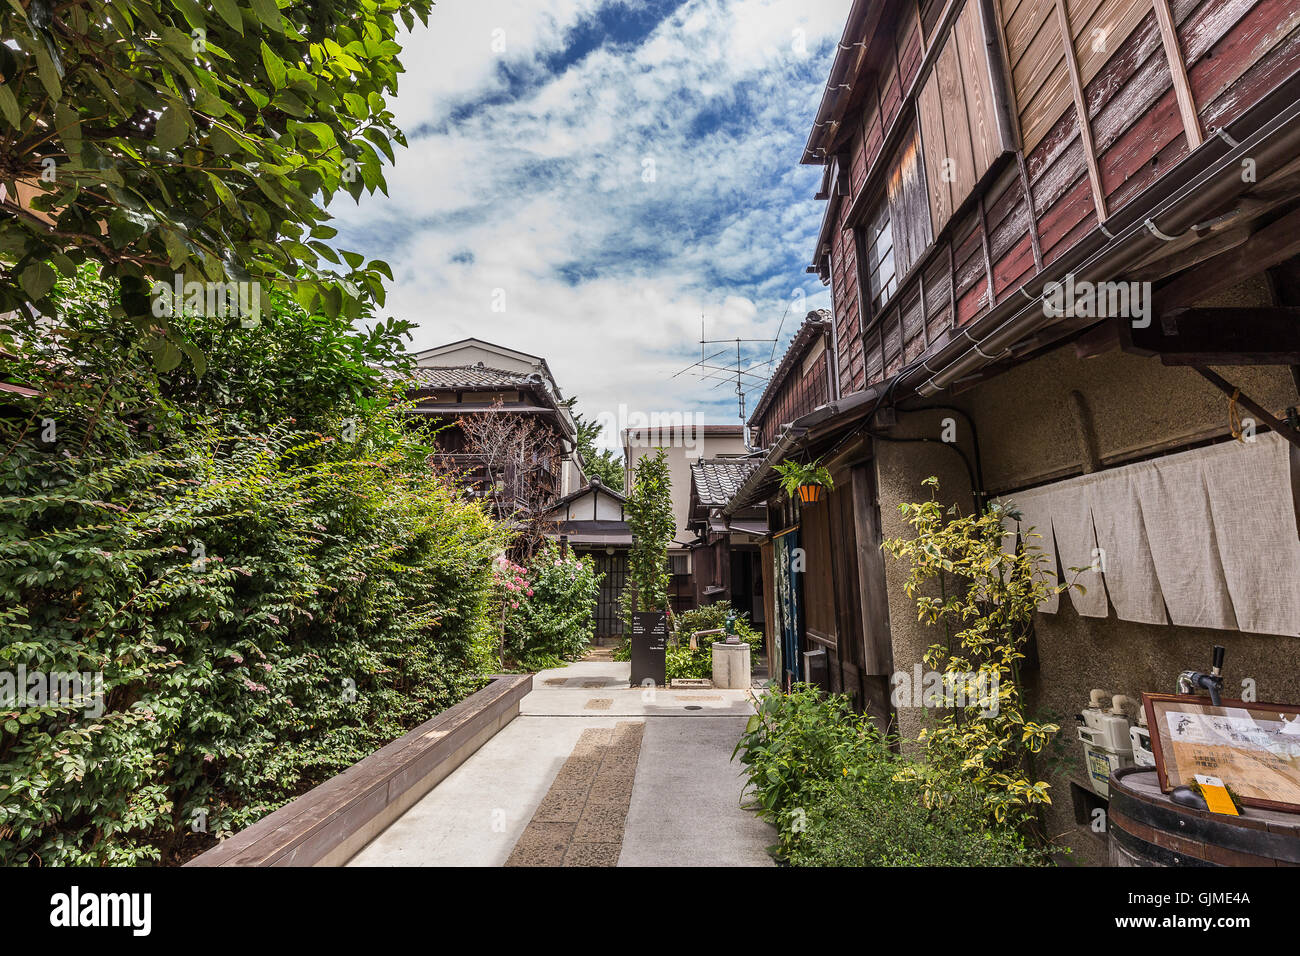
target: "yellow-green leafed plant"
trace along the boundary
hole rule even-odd
[[[1035,817],[1038,805],[1051,803],[1048,783],[1034,779],[1033,759],[1061,728],[1027,718],[1019,670],[1037,606],[1047,596],[1076,585],[1056,583],[1041,549],[1032,543],[1004,553],[1004,519],[1019,519],[1014,508],[992,502],[980,515],[962,515],[955,505],[945,508],[937,499],[938,480],[932,477],[923,481],[933,495],[929,501],[901,504],[899,509],[916,534],[910,540],[899,538],[883,541],[884,551],[911,564],[904,591],[916,602],[919,621],[943,631],[943,640],[932,644],[925,655],[926,666],[943,674],[944,686],[954,688],[956,705],[936,711],[938,717],[920,734],[926,761],[905,767],[903,775],[924,782],[927,800],[942,800],[946,781],[956,778],[976,784],[985,794],[987,808],[997,821],[1026,822]]]

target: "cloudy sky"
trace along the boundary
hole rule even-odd
[[[785,316],[776,359],[807,310],[829,305],[829,292],[803,269],[810,260],[824,204],[813,199],[820,172],[798,164],[851,0],[441,0],[428,26],[404,37],[404,74],[394,110],[410,144],[387,174],[390,195],[334,202],[340,246],[388,260],[396,275],[385,311],[420,323],[412,347],[426,348],[470,335],[546,357],[565,395],[578,395],[580,412],[617,415],[620,405],[637,412],[702,413],[706,422],[737,421],[734,387],[675,373],[699,359],[701,314],[709,339],[774,337]],[[768,362],[772,345],[748,346],[745,364]],[[750,409],[762,389],[749,392]]]

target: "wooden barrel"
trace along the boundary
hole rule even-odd
[[[1160,790],[1158,777],[1154,769],[1134,767],[1119,770],[1110,777],[1110,802],[1107,817],[1111,866],[1300,866],[1300,814],[1247,807],[1241,816],[1232,816],[1181,806]]]

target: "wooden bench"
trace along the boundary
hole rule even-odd
[[[307,793],[189,862],[185,866],[342,866],[517,715],[520,701],[532,689],[532,675],[497,675],[489,685]]]

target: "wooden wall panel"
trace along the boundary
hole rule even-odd
[[[1054,0],[1001,0],[1002,19],[1010,67],[1012,92],[1022,134],[1022,147],[1027,154],[1035,148],[1067,108],[1071,99],[1062,41],[1054,10]]]
[[[1202,106],[1201,113],[1204,126],[1208,128],[1223,125],[1257,102],[1280,83],[1300,70],[1300,32],[1293,31],[1271,49],[1268,55],[1253,66],[1232,85],[1211,102]]]
[[[1278,66],[1294,65],[1294,55],[1288,52],[1288,40],[1293,47],[1297,29],[1300,25],[1300,2],[1260,2],[1233,23],[1228,24],[1223,14],[1211,17],[1201,8],[1191,16],[1180,31],[1180,39],[1190,63],[1189,76],[1194,99],[1204,113],[1212,113],[1216,118],[1213,124],[1221,125],[1253,104],[1272,84],[1256,82],[1253,86],[1244,83],[1235,93],[1229,93],[1240,80],[1259,65],[1267,63],[1280,51]],[[1231,5],[1235,11],[1245,6],[1244,1]],[[1224,95],[1230,96],[1227,102],[1215,104]],[[1281,78],[1286,72],[1274,70]],[[1256,71],[1257,78],[1265,71]]]
[[[919,286],[913,284],[900,297],[901,322],[904,347],[904,362],[909,363],[922,354],[926,346],[926,333],[922,302]]]
[[[883,344],[885,378],[894,374],[903,366],[902,339],[899,308],[895,305],[886,312],[882,319],[880,328]]]
[[[938,248],[922,272],[922,277],[925,291],[928,340],[934,342],[952,325],[952,289],[947,246]]]
[[[845,229],[844,217],[847,213],[849,202],[845,199],[839,199],[836,219],[831,236],[831,263],[835,333],[839,364],[840,389],[845,394],[864,387],[864,367],[861,342],[861,323],[859,311],[857,255],[852,231]]]
[[[962,69],[962,76],[976,175],[983,175],[1005,149],[997,118],[991,76],[988,69],[983,30],[980,18],[978,1],[970,0],[960,14],[954,28],[954,36]]]
[[[1184,130],[1175,95],[1171,89],[1149,110],[1139,114],[1137,120],[1098,158],[1109,211],[1113,212],[1120,207],[1111,198],[1124,186],[1124,196],[1130,199],[1152,183],[1164,171],[1155,160],[1167,146],[1176,146],[1172,161],[1182,158],[1187,152]]]
[[[1004,140],[998,115],[979,0],[967,0],[946,36],[935,39],[942,44],[918,97],[923,154],[930,197],[932,233],[940,235],[955,210],[971,195],[976,185],[997,158],[1013,146]]]
[[[889,205],[895,270],[901,279],[922,256],[932,241],[931,218],[916,136],[913,131],[903,140],[892,162],[886,186],[886,199]]]
[[[922,55],[922,48],[919,21],[915,6],[905,1],[895,31],[895,41],[903,90],[910,89],[919,71]]]
[[[777,435],[781,425],[789,423],[813,410],[829,400],[829,385],[827,379],[827,366],[830,355],[829,350],[823,350],[805,372],[800,366],[792,369],[781,384],[780,389],[764,410],[762,418],[754,420],[755,432],[753,438],[756,446],[765,447],[771,444]],[[725,586],[731,586],[725,581],[714,581]]]
[[[952,190],[945,164],[946,149],[943,145],[945,138],[941,100],[937,75],[933,71],[920,91],[918,105],[924,160],[933,234],[937,236],[952,215],[953,207]]]
[[[803,505],[800,512],[800,545],[807,555],[806,568],[803,574],[803,607],[805,628],[831,638],[836,634],[835,607],[829,520],[830,510],[826,501],[822,499],[819,503]]]
[[[1121,46],[1143,18],[1152,12],[1151,0],[1072,0],[1067,6],[1081,81],[1086,87]]]

